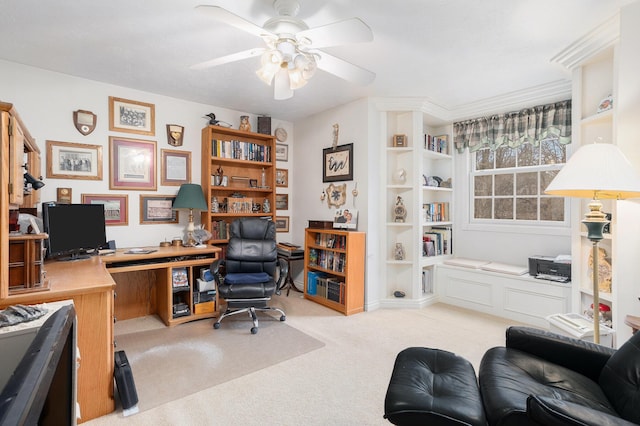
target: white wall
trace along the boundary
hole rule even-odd
[[[370,172],[369,155],[377,151],[378,147],[369,145],[368,106],[366,99],[361,99],[295,122],[296,145],[294,154],[295,168],[292,175],[295,182],[294,195],[294,206],[295,216],[292,223],[292,238],[294,243],[304,245],[304,230],[308,225],[308,220],[333,220],[336,207],[329,207],[326,198],[324,201],[320,199],[322,192],[331,184],[322,182],[322,153],[324,148],[331,148],[333,141],[333,124],[339,124],[339,145],[354,143],[354,181],[337,182],[333,184],[347,184],[347,202],[341,208],[358,209],[358,223],[357,230],[367,232],[367,247],[371,240],[376,238],[376,231],[368,229],[368,192],[377,188],[369,186],[368,177]],[[301,287],[304,280],[302,273],[302,265],[297,262],[293,271],[296,283]],[[366,293],[370,294],[371,283],[369,274],[367,274]],[[352,192],[357,183],[358,196],[354,197]],[[372,262],[367,258],[367,271]],[[368,250],[367,256],[372,252]]]
[[[180,224],[139,225],[139,194],[177,194],[178,186],[160,186],[160,172],[156,177],[158,184],[158,191],[109,191],[109,136],[158,141],[156,163],[160,165],[161,149],[178,149],[192,152],[192,182],[201,183],[201,129],[209,123],[204,114],[214,111],[217,119],[228,122],[237,128],[240,115],[250,115],[252,129],[257,130],[257,117],[243,112],[226,109],[218,106],[205,105],[117,86],[97,82],[0,60],[0,100],[14,105],[32,136],[36,139],[42,155],[42,173],[45,186],[39,191],[41,201],[56,201],[56,187],[72,187],[72,202],[80,203],[82,193],[99,194],[128,194],[128,226],[107,226],[107,239],[114,239],[119,247],[127,247],[145,245],[156,245],[161,241],[182,235],[188,220],[188,214],[180,214]],[[91,144],[103,146],[103,181],[46,178],[46,140]],[[156,135],[152,137],[109,131],[108,120],[108,96],[112,96],[155,104]],[[77,131],[73,123],[73,111],[80,109],[88,110],[97,115],[97,127],[91,134],[84,136]],[[167,144],[165,124],[178,124],[185,127],[183,146],[178,148]],[[293,140],[293,124],[272,118],[272,130],[281,125],[289,132],[289,141]],[[289,162],[277,166],[291,168],[292,160],[290,151]],[[281,233],[277,236],[283,240],[289,239],[290,235]],[[290,188],[278,188],[278,193],[289,193]],[[79,233],[83,227],[78,224]]]

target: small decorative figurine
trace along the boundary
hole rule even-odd
[[[405,258],[405,252],[402,243],[396,243],[395,250],[395,260],[404,260]]]
[[[393,214],[394,212],[394,222],[405,222],[406,216],[407,216],[407,212],[402,199],[400,196],[397,196],[396,203],[394,207]]]
[[[339,124],[337,123],[333,125],[333,143],[332,145],[333,149],[336,149],[337,145],[338,147],[339,131]]]
[[[270,213],[271,211],[270,203],[268,198],[265,198],[263,202],[263,208],[262,206],[263,213]]]
[[[244,115],[240,117],[240,121],[239,130],[249,132],[251,131],[251,126],[249,122],[249,116],[245,115]]]

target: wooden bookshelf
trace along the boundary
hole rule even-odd
[[[305,233],[305,276],[304,297],[342,313],[348,315],[364,311],[364,293],[365,243],[365,233],[339,230],[306,228]]]

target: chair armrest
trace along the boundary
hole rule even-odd
[[[527,414],[529,418],[540,424],[551,426],[577,425],[600,426],[617,426],[615,425],[629,426],[635,424],[616,416],[582,405],[558,399],[540,396],[530,395],[527,399]]]
[[[289,263],[283,259],[278,257],[279,276],[278,280],[276,284],[276,294],[280,295],[280,291],[288,274],[289,268]]]
[[[529,327],[513,326],[506,330],[506,347],[520,350],[556,364],[563,366],[586,376],[597,382],[602,369],[615,350],[601,345],[565,336],[548,331]]]
[[[216,287],[221,286],[222,282],[220,271],[221,266],[225,265],[224,264],[224,260],[220,259],[217,259],[212,262],[210,269],[216,283]]]

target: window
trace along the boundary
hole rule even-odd
[[[565,223],[565,199],[561,197],[545,195],[544,190],[566,162],[566,145],[560,143],[557,137],[541,140],[537,146],[527,142],[515,148],[504,145],[492,150],[488,147],[481,148],[472,155],[473,164],[471,176],[471,216],[473,223],[490,220],[496,223]]]

